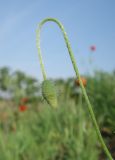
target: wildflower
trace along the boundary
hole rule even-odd
[[[21,101],[23,103],[27,103],[28,102],[28,98],[26,97],[24,98],[22,98]]]
[[[24,105],[20,105],[19,107],[19,111],[22,112],[26,111],[28,108],[28,107]]]
[[[82,82],[84,87],[86,86],[87,82],[87,80],[83,77],[80,78]],[[77,78],[77,80],[75,80],[75,85],[80,86],[80,82]]]
[[[94,45],[93,44],[90,48],[91,51],[95,51],[96,50],[96,46]]]

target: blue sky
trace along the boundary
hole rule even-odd
[[[18,69],[28,73],[30,75],[34,76],[39,79],[42,79],[42,75],[40,69],[37,52],[36,45],[36,32],[37,24],[44,18],[48,17],[52,17],[56,18],[61,21],[64,26],[69,38],[79,69],[81,73],[88,73],[93,70],[100,70],[111,71],[115,69],[115,0],[57,0],[59,1],[51,0],[19,0],[21,1],[13,0],[0,0],[0,61],[0,67],[5,66],[9,66],[13,71]],[[41,36],[41,46],[43,54],[43,59],[48,77],[58,78],[62,77],[64,78],[69,77],[75,75],[63,38],[59,29],[55,24],[51,22],[44,25]],[[96,46],[96,51],[91,54],[90,48],[91,44]],[[89,65],[89,60],[91,57],[93,62]]]

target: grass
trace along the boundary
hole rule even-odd
[[[35,159],[42,160],[55,160],[59,159],[61,160],[70,159],[75,160],[80,154],[80,159],[83,160],[88,159],[90,156],[89,160],[97,160],[99,153],[97,145],[97,137],[92,125],[90,122],[86,121],[85,111],[82,116],[83,120],[82,122],[81,131],[79,129],[79,119],[76,115],[78,111],[77,110],[82,106],[77,106],[73,104],[69,107],[68,104],[63,104],[56,110],[52,110],[48,105],[39,107],[38,111],[31,106],[28,110],[22,113],[15,114],[15,112],[12,112],[12,109],[5,111],[9,115],[4,122],[1,123],[2,127],[0,131],[0,140],[1,138],[0,147],[0,160],[9,160],[13,159],[18,160],[31,160]],[[79,133],[84,136],[80,139]]]
[[[28,109],[23,112],[19,112],[19,97],[14,96],[13,100],[0,100],[0,160],[31,160],[35,159],[42,160],[92,160],[104,160],[107,158],[103,152],[99,142],[86,105],[84,98],[82,96],[82,102],[79,103],[78,94],[74,85],[74,79],[69,79],[65,81],[63,80],[57,80],[55,81],[57,88],[61,91],[58,97],[59,107],[56,109],[51,108],[45,101],[41,100],[40,93],[39,94],[37,100],[29,95],[25,91],[25,97],[27,97],[31,100],[26,104]],[[114,149],[115,133],[114,135],[115,127],[115,103],[114,99],[115,87],[115,82],[114,84],[115,77],[114,73],[108,74],[109,73],[97,72],[94,77],[87,77],[87,84],[86,88],[90,99],[94,107],[95,114],[102,133],[104,139],[114,158],[115,151]],[[17,87],[16,90],[23,90],[23,85],[21,88]],[[19,83],[21,84],[27,84],[24,80]],[[33,92],[32,90],[33,95],[37,95]],[[37,88],[40,88],[39,84]],[[36,88],[35,91],[36,94]]]

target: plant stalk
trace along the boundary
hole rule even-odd
[[[96,120],[92,107],[87,94],[82,82],[80,76],[78,68],[76,64],[76,63],[73,52],[72,51],[71,46],[69,42],[68,38],[63,26],[57,19],[53,18],[47,18],[43,20],[39,23],[39,25],[37,31],[37,42],[38,54],[40,61],[41,68],[44,80],[46,79],[46,75],[44,67],[42,60],[40,45],[40,32],[42,27],[44,23],[51,21],[56,23],[58,25],[62,32],[63,36],[65,40],[66,45],[70,56],[70,58],[72,62],[73,67],[77,77],[78,77],[78,79],[80,83],[81,88],[87,104],[90,115],[95,128],[97,134],[99,139],[104,151],[105,151],[106,154],[109,159],[109,160],[113,160],[113,159],[110,152],[109,151],[104,141],[100,132],[99,127]]]

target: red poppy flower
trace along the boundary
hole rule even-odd
[[[24,103],[28,102],[28,98],[24,97],[26,98],[22,98],[21,101],[23,103]]]
[[[94,45],[93,44],[90,48],[91,51],[95,51],[96,50],[96,46]]]
[[[19,111],[22,112],[26,111],[28,108],[28,107],[24,105],[20,105],[19,107]]]
[[[84,88],[86,86],[87,82],[87,80],[83,77],[81,77],[81,81],[82,81]],[[80,82],[77,78],[77,80],[75,80],[75,85],[80,86]]]

